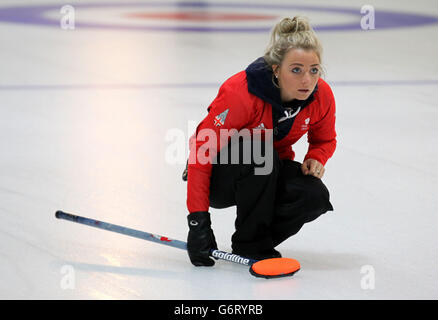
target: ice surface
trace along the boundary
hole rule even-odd
[[[268,280],[253,278],[244,267],[221,261],[212,268],[194,268],[183,251],[55,219],[54,214],[57,209],[182,240],[186,239],[186,184],[180,179],[186,160],[170,163],[165,156],[171,141],[166,139],[168,132],[179,132],[187,142],[194,124],[204,117],[208,106],[223,81],[262,55],[268,39],[268,33],[228,32],[175,32],[77,28],[69,31],[55,27],[0,22],[1,56],[0,89],[0,298],[7,299],[437,299],[438,229],[437,170],[438,122],[438,64],[436,60],[438,25],[386,29],[319,32],[324,48],[325,78],[332,86],[337,102],[338,149],[328,164],[324,180],[330,191],[335,210],[304,226],[300,233],[279,246],[282,255],[300,260],[303,269],[291,278]],[[438,16],[438,8],[435,1],[367,1],[377,9]],[[229,251],[235,208],[212,210],[213,226],[220,249]],[[351,19],[338,13],[278,9],[269,11],[279,17],[303,12],[315,24],[336,24]],[[331,1],[330,6],[356,8],[359,15],[362,1]],[[88,20],[105,21],[105,8],[84,14]],[[302,161],[306,150],[305,138],[296,145],[297,160]],[[364,287],[369,271],[371,267],[375,275],[374,287]],[[328,6],[327,1],[294,1],[313,6]],[[24,1],[2,1],[1,7],[29,4]],[[66,275],[73,278],[73,287],[66,285]],[[255,26],[258,22],[246,22],[244,26]],[[56,10],[47,14],[56,20]],[[81,10],[76,11],[79,23]]]

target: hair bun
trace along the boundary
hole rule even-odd
[[[308,31],[312,29],[311,28],[309,22],[306,18],[299,16],[295,16],[293,19],[289,18],[285,18],[279,22],[279,32],[282,34],[288,34],[292,33]]]
[[[280,66],[287,52],[292,49],[297,49],[310,50],[315,52],[321,65],[322,46],[316,34],[310,25],[309,21],[307,18],[300,16],[296,16],[293,18],[284,18],[275,24],[271,32],[270,40],[263,57],[269,67]]]

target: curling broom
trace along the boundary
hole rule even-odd
[[[297,260],[289,258],[272,258],[261,260],[256,260],[218,250],[211,250],[209,255],[215,258],[248,266],[250,266],[249,271],[253,276],[265,278],[265,279],[291,276],[300,270],[300,265]],[[171,239],[167,237],[133,229],[76,215],[57,210],[55,214],[56,218],[78,223],[101,229],[110,231],[141,239],[185,250],[187,250],[187,243],[179,240]]]

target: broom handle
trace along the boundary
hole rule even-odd
[[[182,241],[173,239],[159,235],[137,230],[113,224],[76,215],[57,210],[55,214],[56,218],[78,223],[101,229],[118,233],[137,238],[161,244],[184,250],[187,250],[187,243]],[[215,258],[232,262],[248,266],[250,266],[259,260],[252,259],[218,250],[211,249],[210,256]]]

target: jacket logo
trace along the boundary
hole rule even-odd
[[[310,122],[310,118],[306,118],[304,122],[306,124],[301,125],[301,130],[308,130],[308,126]]]
[[[266,129],[264,123],[261,123],[260,125],[254,128],[255,129],[265,130]]]
[[[279,123],[291,118],[295,117],[299,112],[301,109],[301,107],[297,107],[299,108],[293,113],[291,112],[294,110],[285,110],[284,112],[285,116],[279,119],[278,122]]]
[[[214,120],[214,125],[218,127],[219,127],[225,124],[225,122],[227,115],[229,111],[229,109],[228,109],[223,112],[215,117]]]

